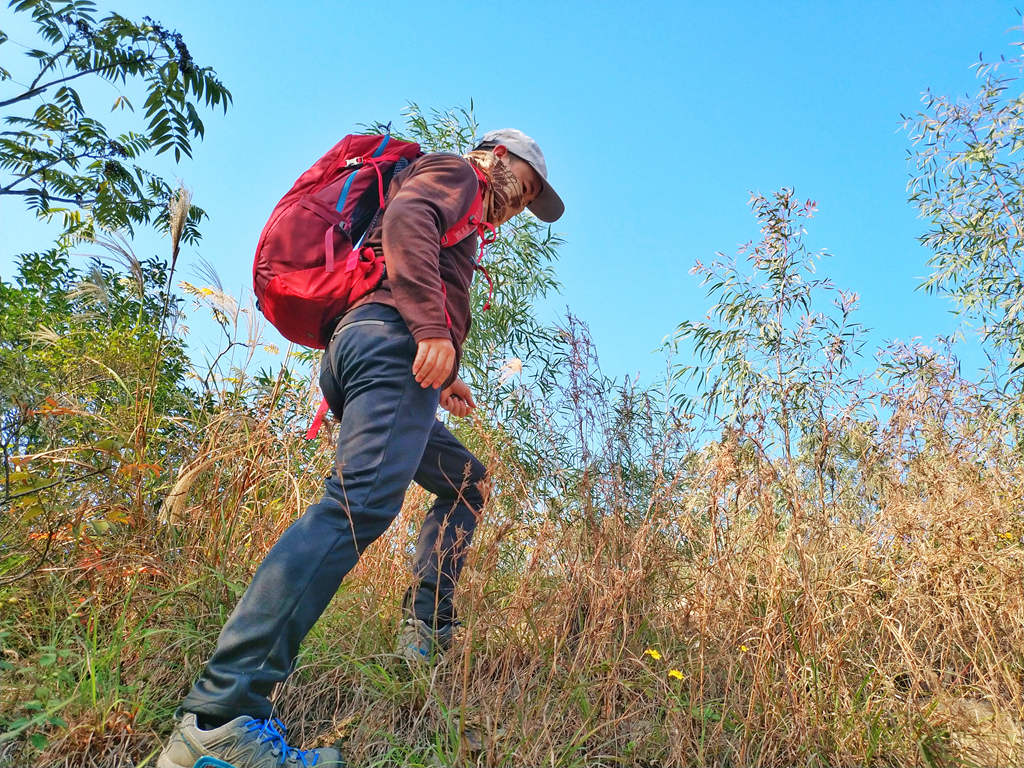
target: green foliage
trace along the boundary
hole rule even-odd
[[[94,533],[107,533],[111,524],[140,518],[142,499],[156,488],[162,468],[179,463],[190,442],[180,431],[179,420],[192,409],[195,397],[185,385],[187,359],[180,339],[161,339],[160,324],[168,303],[175,312],[178,301],[165,295],[169,267],[159,260],[130,261],[117,266],[95,257],[84,274],[70,266],[68,257],[55,250],[44,256],[32,254],[19,257],[19,272],[12,284],[0,283],[0,434],[3,453],[1,511],[0,547],[7,556],[0,561],[0,583],[13,581],[45,562],[55,544],[70,532],[77,538],[87,524]],[[145,407],[152,407],[155,417],[144,421]]]
[[[850,367],[862,348],[863,327],[852,319],[858,295],[838,289],[827,278],[815,278],[816,263],[822,254],[807,251],[804,222],[817,209],[813,201],[800,202],[791,189],[783,189],[769,197],[753,195],[750,202],[760,225],[761,241],[744,245],[739,252],[753,269],[748,275],[735,260],[722,255],[708,267],[698,261],[692,272],[702,275],[709,295],[716,299],[705,321],[684,320],[670,343],[675,348],[685,341],[692,346],[698,362],[678,364],[673,371],[677,382],[695,379],[695,391],[680,390],[676,398],[683,411],[721,418],[725,427],[742,429],[752,420],[753,432],[773,441],[791,457],[793,439],[811,434],[827,421],[829,414],[846,407],[857,380]],[[833,294],[832,307],[821,308],[822,296]]]
[[[176,161],[191,154],[191,140],[202,137],[205,129],[198,109],[222,107],[226,110],[232,96],[209,67],[200,67],[192,58],[181,36],[147,17],[139,24],[113,12],[100,19],[93,0],[13,0],[9,7],[32,18],[40,44],[25,52],[36,68],[27,87],[19,85],[12,79],[9,59],[0,70],[0,117],[10,129],[0,132],[0,195],[22,196],[36,216],[62,221],[62,245],[94,235],[97,227],[132,232],[135,225],[152,223],[164,229],[168,220],[162,214],[174,191],[162,178],[140,163],[146,157],[172,151]],[[132,129],[113,135],[76,88],[98,79],[119,86],[140,86],[144,89],[143,110]],[[185,242],[196,240],[203,210],[192,206],[183,235]],[[127,94],[116,97],[110,111],[136,112]],[[0,52],[11,52],[6,34],[0,32]]]
[[[1021,70],[1024,60],[1020,55],[995,62],[980,61],[976,65],[981,84],[973,98],[953,99],[927,91],[923,97],[924,109],[905,122],[914,146],[911,155],[910,200],[929,224],[920,241],[930,250],[931,274],[921,284],[927,291],[950,297],[960,315],[976,326],[992,357],[994,375],[1004,378],[1002,386],[1018,394],[1024,389],[1024,262],[1024,167],[1018,153],[1024,146],[1024,96],[1021,92]]]
[[[0,391],[4,408],[38,409],[47,397],[58,399],[72,396],[84,416],[62,420],[61,430],[48,434],[38,421],[31,430],[19,432],[21,440],[14,447],[21,452],[74,443],[135,396],[133,385],[152,362],[166,295],[167,263],[152,259],[117,266],[95,257],[84,273],[72,267],[68,257],[53,249],[46,254],[26,254],[18,258],[19,270],[12,284],[0,283],[0,290],[5,300],[0,311]],[[179,340],[165,343],[155,407],[173,416],[181,407],[178,392],[185,373],[185,353]],[[172,310],[181,300],[171,298]]]

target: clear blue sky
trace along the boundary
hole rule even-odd
[[[475,102],[482,129],[517,126],[538,139],[568,212],[556,226],[568,239],[557,271],[565,291],[541,309],[546,318],[557,318],[567,307],[590,324],[606,373],[654,379],[663,372],[663,356],[651,353],[680,320],[702,316],[710,302],[688,269],[757,235],[747,204],[749,190],[768,192],[787,184],[820,204],[810,227],[809,245],[833,252],[820,271],[862,296],[861,322],[875,329],[872,342],[949,332],[955,323],[944,300],[914,290],[926,272],[926,254],[914,239],[924,226],[906,200],[908,138],[900,131],[901,113],[915,113],[923,89],[963,95],[976,87],[971,62],[1008,53],[1019,19],[1009,1],[933,2],[526,2],[498,5],[452,2],[238,2],[231,0],[115,0],[100,4],[136,18],[147,14],[181,32],[199,64],[214,66],[235,95],[227,117],[207,115],[207,137],[192,161],[163,171],[181,178],[210,215],[201,245],[185,253],[186,265],[201,255],[215,265],[230,291],[248,290],[253,248],[268,212],[297,175],[338,138],[363,122],[397,120],[407,100],[441,109]],[[46,244],[17,200],[0,199],[0,276],[9,277],[14,253]],[[0,24],[17,41],[18,27],[5,7]],[[166,250],[142,240],[140,256]],[[973,344],[966,345],[966,363],[981,362]],[[4,45],[5,65],[15,49]]]

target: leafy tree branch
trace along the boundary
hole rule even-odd
[[[4,93],[4,86],[16,85],[9,66],[0,66],[0,122],[13,130],[0,131],[0,194],[25,197],[27,208],[43,219],[59,218],[62,223],[61,246],[93,236],[97,227],[133,232],[139,224],[166,228],[165,209],[175,189],[141,163],[146,158],[172,151],[176,162],[191,154],[191,142],[206,132],[199,110],[229,107],[232,96],[210,67],[197,65],[180,35],[146,16],[138,23],[113,12],[99,19],[93,0],[13,0],[11,9],[30,16],[41,45],[24,52],[39,67],[30,83]],[[141,87],[145,96],[137,127],[114,136],[74,88],[82,78],[98,78],[119,86]],[[191,242],[199,237],[197,226],[205,213],[193,206],[181,240]],[[110,109],[136,113],[130,99],[120,94]],[[4,54],[9,37],[0,31],[0,55]]]

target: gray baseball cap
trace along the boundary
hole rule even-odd
[[[476,148],[501,144],[507,147],[509,151],[528,163],[541,176],[543,186],[539,195],[528,207],[541,221],[550,222],[556,221],[564,212],[565,205],[559,196],[547,181],[547,170],[545,160],[538,144],[531,137],[516,129],[499,129],[487,132],[480,140]]]

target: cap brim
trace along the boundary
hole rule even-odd
[[[548,183],[544,179],[542,191],[538,196],[528,207],[530,211],[543,221],[548,222],[554,222],[563,215],[565,208],[564,204],[560,197]]]

